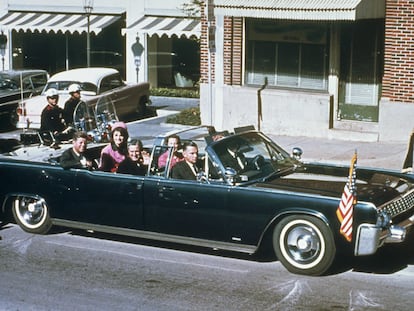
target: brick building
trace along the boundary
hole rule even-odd
[[[202,15],[201,58],[201,114],[203,123],[226,129],[251,123],[266,132],[282,135],[300,135],[373,141],[380,140],[406,141],[413,127],[414,107],[413,85],[414,77],[414,2],[407,0],[341,0],[331,1],[279,0],[215,0],[210,2],[209,10]]]

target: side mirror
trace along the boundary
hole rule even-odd
[[[299,161],[301,160],[301,156],[303,153],[302,149],[298,147],[294,147],[292,150],[292,157]]]

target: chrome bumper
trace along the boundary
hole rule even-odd
[[[377,250],[381,246],[386,243],[399,243],[404,241],[406,237],[407,228],[411,227],[414,223],[414,214],[412,216],[398,224],[392,225],[384,230],[384,229],[376,225],[370,224],[362,224],[358,227],[354,252],[354,256],[361,256],[374,254]]]

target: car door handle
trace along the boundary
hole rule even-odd
[[[163,186],[159,188],[160,193],[161,192],[168,191],[175,191],[175,188],[171,186]]]
[[[171,199],[171,195],[175,190],[175,188],[171,186],[160,186],[158,189],[158,193],[159,197],[164,199],[165,200],[169,200]]]

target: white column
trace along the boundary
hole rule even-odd
[[[217,130],[225,129],[225,125],[223,113],[224,107],[223,89],[224,87],[224,16],[216,16],[216,42],[215,65],[215,82],[213,86],[212,114],[213,116],[212,125],[216,127]]]
[[[339,85],[340,59],[340,30],[338,24],[334,24],[331,26],[330,41],[329,67],[328,86],[328,90],[329,94],[333,96],[334,100],[334,124],[337,118],[338,108]]]

